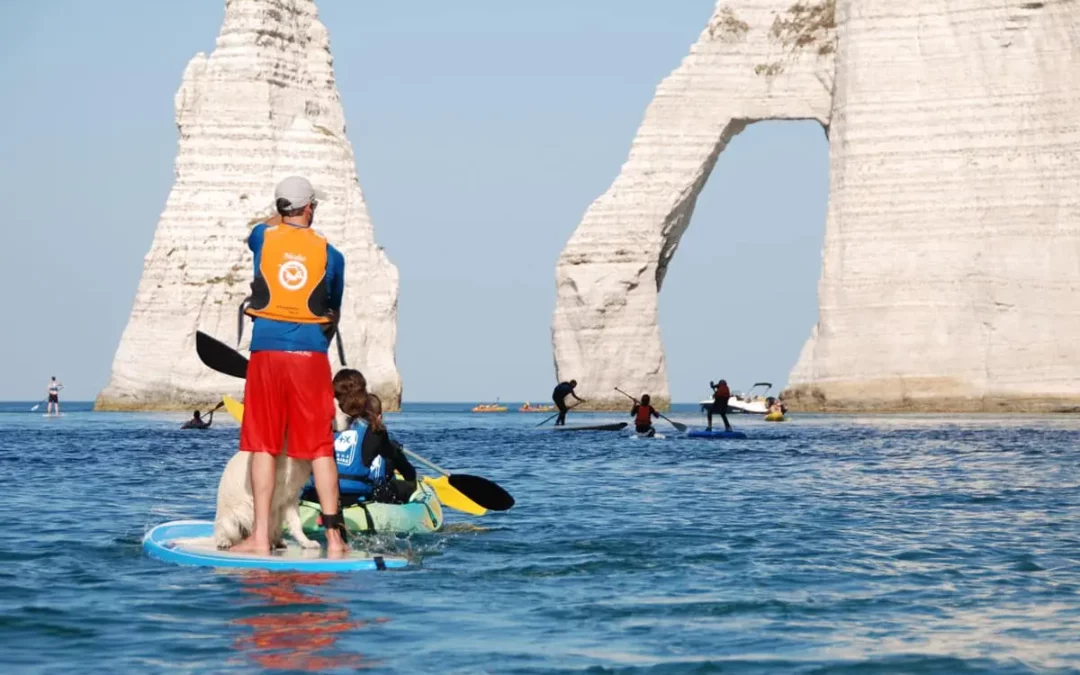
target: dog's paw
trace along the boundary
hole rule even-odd
[[[321,548],[321,544],[318,542],[310,539],[306,539],[299,542],[302,548],[307,549],[317,549]]]

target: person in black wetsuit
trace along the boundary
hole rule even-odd
[[[557,385],[553,392],[553,401],[560,412],[554,426],[565,425],[568,408],[565,402],[566,396],[572,396],[579,402],[586,402],[579,398],[574,391],[577,385],[577,380],[571,380],[568,382],[563,382]]]
[[[182,425],[181,429],[209,429],[212,423],[213,411],[210,412],[207,420],[203,420],[199,411],[195,410],[193,414],[193,418]]]
[[[649,394],[643,394],[640,403],[636,401],[630,413],[635,419],[635,431],[640,434],[645,434],[649,436],[654,436],[656,432],[650,421],[654,418],[659,418],[660,414],[651,406],[651,398]]]
[[[363,463],[376,473],[381,473],[382,479],[374,481],[371,500],[379,503],[400,504],[407,503],[417,487],[417,472],[403,451],[401,444],[391,439],[383,422],[381,399],[373,394],[368,394],[365,418],[368,423],[368,430],[363,441],[361,455]],[[382,469],[378,471],[374,469],[377,458],[381,458]],[[401,474],[401,479],[394,478],[395,471]]]

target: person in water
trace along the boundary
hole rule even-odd
[[[726,380],[721,379],[716,385],[710,381],[710,387],[713,391],[713,402],[707,414],[707,429],[712,431],[712,420],[714,414],[719,414],[724,422],[725,430],[729,432],[733,430],[728,420],[726,413],[731,393]]]
[[[557,385],[553,392],[553,401],[559,411],[558,417],[555,423],[556,426],[565,425],[566,417],[568,410],[565,400],[567,396],[571,396],[579,402],[584,403],[585,401],[579,398],[574,391],[577,385],[577,380],[571,380],[568,382],[563,382]]]
[[[347,417],[345,428],[335,435],[335,457],[339,478],[339,490],[342,507],[373,502],[395,504],[406,503],[416,489],[416,470],[404,454],[400,445],[390,439],[383,420],[381,399],[366,391],[366,378],[356,369],[342,369],[334,377],[333,386],[338,405]],[[310,479],[300,499],[319,502],[316,487]],[[394,479],[395,471],[401,474],[403,480]]]
[[[52,376],[51,380],[47,388],[47,414],[60,415],[59,398],[59,391],[63,388],[63,384],[57,381],[56,377]]]
[[[635,431],[639,434],[646,434],[649,436],[654,436],[656,431],[652,424],[652,418],[659,418],[659,414],[651,405],[651,398],[649,394],[643,394],[640,403],[635,402],[630,414],[635,418]]]
[[[193,418],[182,425],[181,429],[207,429],[211,427],[214,411],[210,411],[208,419],[204,421],[201,417],[200,411],[196,410],[193,413]]]
[[[281,181],[275,189],[275,204],[279,218],[254,226],[247,242],[255,260],[251,300],[244,312],[253,318],[251,353],[245,387],[245,411],[240,434],[240,450],[253,453],[250,470],[255,519],[249,537],[231,549],[238,552],[270,553],[270,511],[276,477],[276,457],[285,450],[294,459],[310,461],[323,515],[328,552],[337,555],[346,551],[344,520],[339,510],[338,481],[333,432],[335,409],[328,346],[338,319],[344,290],[344,256],[312,228],[318,196],[308,179],[293,175]]]

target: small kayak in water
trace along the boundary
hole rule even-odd
[[[148,556],[169,563],[194,566],[318,572],[337,572],[402,568],[409,563],[403,558],[374,555],[360,551],[350,551],[340,558],[328,558],[323,550],[304,550],[294,542],[288,542],[288,548],[274,551],[269,555],[233,552],[216,548],[213,538],[213,521],[184,520],[169,522],[156,526],[143,537],[143,549]]]
[[[659,433],[639,433],[635,432],[635,433],[628,437],[631,439],[644,439],[646,440],[651,439],[662,440],[667,437]]]
[[[781,422],[786,420],[784,413],[780,412],[771,412],[764,417],[764,421],[771,422]]]
[[[407,534],[412,533],[431,533],[440,529],[444,522],[442,506],[430,485],[420,484],[407,504],[394,504],[370,503],[346,507],[342,510],[347,530],[351,533],[363,532],[368,533],[380,533],[387,532]],[[304,532],[310,535],[321,533],[323,529],[319,522],[321,508],[319,504],[307,501],[300,501],[299,511]]]
[[[692,429],[686,435],[691,438],[712,438],[735,439],[747,439],[745,432],[733,431],[713,430],[699,429]]]
[[[557,431],[618,431],[623,429],[628,426],[628,422],[621,422],[619,423],[614,423],[595,425],[571,426],[557,426],[553,428]]]

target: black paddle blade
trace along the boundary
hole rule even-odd
[[[471,475],[454,473],[449,476],[449,484],[483,508],[494,511],[506,511],[516,504],[514,498],[499,485],[485,478]]]
[[[198,331],[196,337],[196,347],[198,356],[203,363],[213,370],[231,376],[244,379],[247,373],[248,359],[230,347],[201,331]]]

